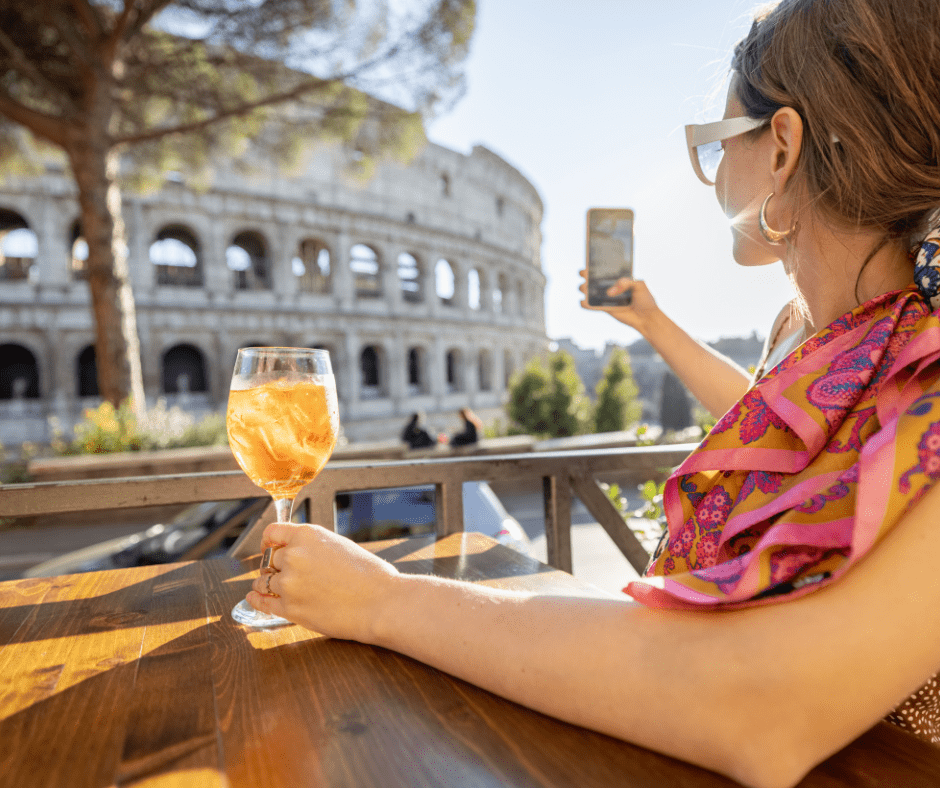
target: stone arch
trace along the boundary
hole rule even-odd
[[[192,344],[181,343],[173,346],[164,352],[162,359],[162,392],[169,394],[208,393],[208,380],[205,357],[202,351]]]
[[[181,224],[172,224],[164,227],[159,231],[149,249],[149,258],[156,270],[156,282],[158,286],[199,287],[203,286],[203,265],[199,240],[191,229]]]
[[[463,355],[462,351],[458,348],[449,348],[445,354],[445,382],[448,393],[453,393],[460,392],[465,390],[465,375]]]
[[[480,391],[488,392],[493,390],[493,355],[488,349],[484,348],[479,351],[477,362],[478,385]]]
[[[476,267],[472,267],[467,275],[467,302],[470,309],[478,312],[482,306],[482,281],[480,272]]]
[[[74,281],[87,281],[87,262],[89,251],[87,242],[84,237],[80,219],[76,218],[70,227],[69,238],[70,262],[69,266],[71,277]]]
[[[35,399],[40,397],[39,366],[35,355],[28,348],[19,344],[8,343],[0,345],[0,400],[27,399]]]
[[[353,275],[355,293],[358,298],[377,298],[382,296],[381,263],[379,253],[373,247],[363,243],[357,243],[351,247],[349,265]]]
[[[499,272],[495,278],[495,284],[493,288],[491,296],[492,300],[493,311],[498,314],[504,313],[506,306],[506,302],[508,283],[505,273]]]
[[[292,272],[296,278],[298,291],[302,293],[329,294],[332,290],[331,254],[329,248],[325,242],[318,238],[306,237],[299,242],[296,253],[291,262]]]
[[[407,387],[409,395],[414,396],[429,392],[429,386],[427,358],[427,349],[420,345],[413,345],[408,348],[406,355]]]
[[[387,369],[384,350],[380,344],[370,344],[364,346],[361,351],[359,357],[360,383],[360,399],[375,399],[383,397],[386,387]]]
[[[76,373],[77,395],[79,398],[100,396],[97,376],[96,357],[96,350],[94,344],[89,344],[80,351],[76,358]]]
[[[38,238],[24,217],[16,211],[0,207],[0,281],[26,281],[34,279],[39,270],[36,264],[38,253]]]
[[[233,271],[235,290],[270,290],[272,285],[271,268],[267,241],[260,232],[252,230],[244,230],[235,235],[226,250],[226,266]]]
[[[423,268],[419,259],[415,254],[408,252],[403,252],[398,255],[397,262],[398,277],[403,301],[410,303],[420,303],[424,301],[423,282]]]
[[[453,266],[446,258],[440,258],[435,264],[434,273],[436,293],[440,303],[449,306],[455,305],[456,287],[456,279]]]
[[[503,388],[508,389],[510,385],[511,379],[515,371],[514,357],[511,351],[507,349],[503,353]]]

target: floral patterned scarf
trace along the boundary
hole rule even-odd
[[[654,607],[740,606],[773,602],[802,595],[834,581],[870,551],[940,476],[940,314],[937,293],[927,288],[928,280],[940,282],[940,233],[932,233],[920,249],[913,286],[877,297],[840,318],[799,347],[751,388],[667,481],[663,500],[669,525],[644,577],[623,589],[641,603]]]

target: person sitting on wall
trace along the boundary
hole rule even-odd
[[[479,434],[483,429],[483,425],[480,419],[468,408],[465,407],[460,409],[459,413],[464,423],[464,430],[452,436],[450,440],[450,446],[455,447],[473,445],[477,443],[479,439]]]
[[[401,439],[407,443],[410,449],[428,448],[434,446],[435,442],[426,429],[421,424],[422,418],[420,413],[413,413],[410,419],[402,432]]]

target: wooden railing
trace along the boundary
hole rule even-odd
[[[340,492],[434,484],[436,491],[437,533],[441,536],[464,530],[462,484],[468,481],[511,482],[542,480],[548,560],[555,567],[571,572],[571,509],[573,497],[578,497],[636,570],[641,572],[648,559],[647,553],[599,484],[599,479],[629,476],[636,478],[664,478],[671,468],[681,463],[694,447],[693,443],[661,446],[546,452],[391,461],[332,461],[299,495],[296,503],[306,506],[310,521],[335,528],[335,496]],[[217,501],[258,496],[261,491],[240,471],[6,485],[0,487],[0,518],[97,511]],[[248,555],[258,551],[261,531],[273,518],[273,506],[268,506],[232,547],[234,555]]]

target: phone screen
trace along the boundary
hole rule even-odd
[[[588,302],[591,306],[614,305],[625,305],[631,302],[632,290],[616,296],[608,296],[606,290],[623,277],[633,277],[634,215],[633,210],[622,208],[611,209],[595,208],[589,210],[587,216],[587,246]]]

